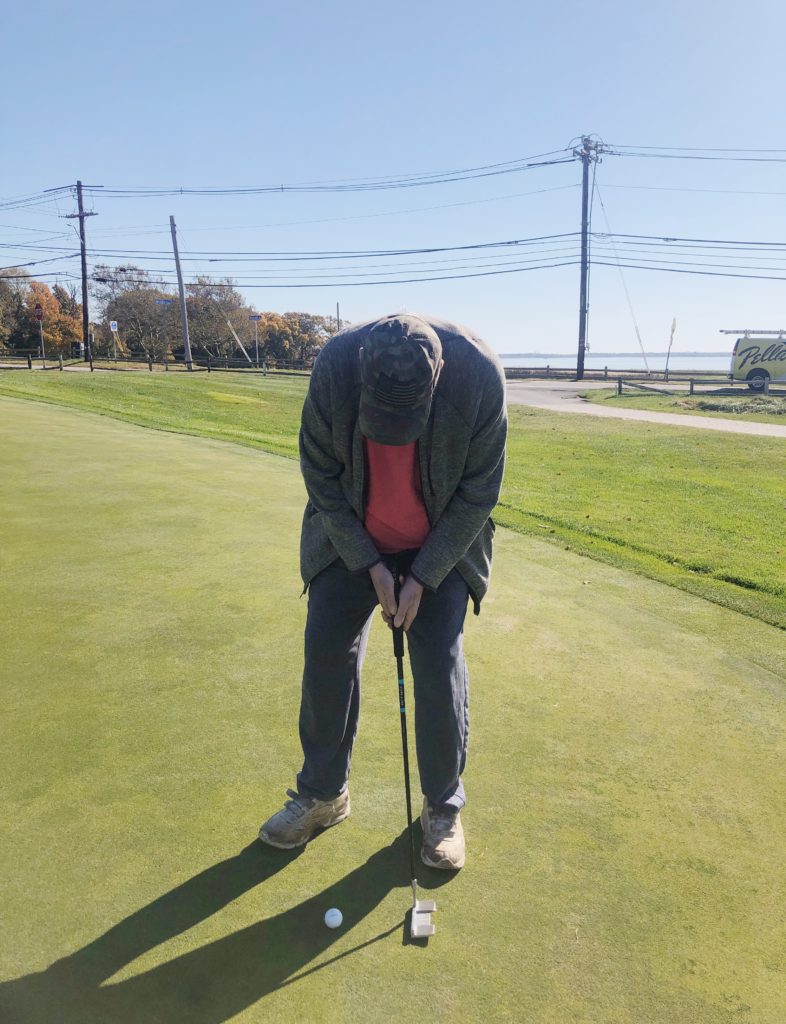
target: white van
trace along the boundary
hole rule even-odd
[[[786,381],[786,332],[776,332],[750,332],[778,334],[777,339],[750,337],[747,332],[735,343],[731,359],[729,379],[747,381],[749,388],[761,392],[770,381]]]

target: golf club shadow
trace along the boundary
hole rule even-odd
[[[171,1024],[221,1024],[280,987],[299,981],[297,974],[376,907],[394,887],[408,891],[407,836],[405,831],[389,846],[375,853],[367,862],[324,891],[290,909],[162,963],[127,980],[105,984],[117,972],[148,951],[198,924],[250,889],[267,881],[304,851],[278,851],[256,841],[235,856],[208,869],[129,916],[82,949],[42,971],[0,985],[0,1019],[19,1024],[152,1024],[155,1020]],[[324,912],[334,905],[342,908],[344,924],[334,932],[323,925]],[[358,947],[366,946],[396,931],[397,926]],[[260,895],[260,913],[264,913],[264,890]],[[304,971],[307,975],[327,964]]]

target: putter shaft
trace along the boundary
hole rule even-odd
[[[420,901],[417,897],[417,883],[415,871],[415,849],[412,813],[405,698],[403,661],[404,657],[404,628],[393,626],[394,652],[397,664],[399,699],[406,799],[409,845],[410,872],[413,895],[413,903],[411,915],[411,938],[429,937],[435,934],[435,926],[431,923],[430,914],[436,910],[436,903],[432,900]],[[400,589],[397,569],[394,574],[395,598],[398,605]]]

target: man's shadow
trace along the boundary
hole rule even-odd
[[[88,945],[45,970],[0,985],[0,1019],[17,1024],[221,1024],[281,986],[296,981],[298,973],[374,909],[393,888],[402,887],[402,920],[410,893],[407,863],[407,835],[406,830],[389,846],[375,853],[367,862],[324,891],[294,907],[164,963],[126,981],[104,985],[107,980],[142,954],[197,925],[249,890],[269,880],[298,857],[303,850],[280,851],[257,842],[199,874],[128,917]],[[344,924],[335,932],[323,925],[324,912],[332,906],[342,909]],[[423,869],[423,888],[439,887],[454,874]],[[401,920],[392,929],[362,944],[368,945],[402,928]]]

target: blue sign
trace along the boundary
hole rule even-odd
[[[110,329],[112,333],[117,332],[117,322],[115,321],[111,321],[110,324]]]
[[[168,299],[156,299],[155,304],[167,306],[172,304],[172,300]]]
[[[255,320],[257,321],[262,319],[262,315],[251,315],[247,318],[250,320]]]

